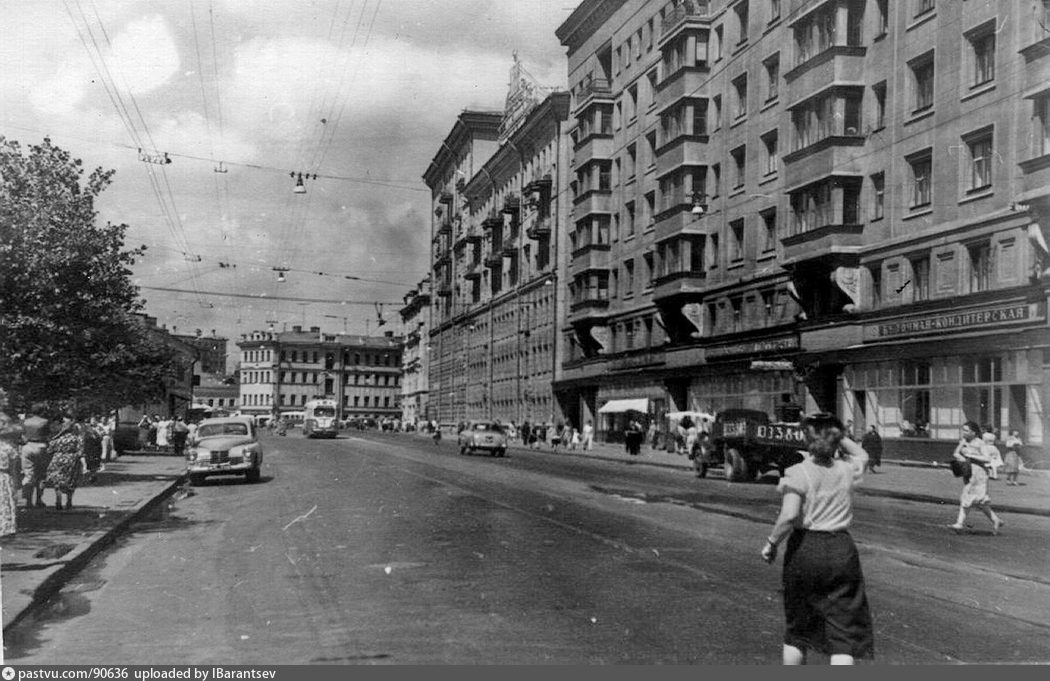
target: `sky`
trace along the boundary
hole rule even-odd
[[[376,333],[380,302],[386,330],[401,331],[396,304],[428,271],[429,197],[421,176],[462,109],[502,110],[514,51],[540,84],[565,88],[565,52],[553,33],[577,4],[572,0],[19,0],[5,2],[0,48],[0,135],[29,146],[47,136],[89,167],[115,168],[114,181],[98,201],[99,220],[128,224],[127,246],[147,245],[147,252],[134,267],[134,281],[142,287],[189,289],[190,294],[142,288],[147,312],[176,333],[215,332],[234,340],[253,329],[320,326],[327,332]],[[362,302],[366,304],[309,303],[217,296],[213,292]],[[305,174],[306,194],[294,194],[292,172]],[[283,284],[274,268],[287,268]]]

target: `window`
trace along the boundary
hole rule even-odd
[[[739,219],[729,222],[731,240],[729,256],[731,262],[738,262],[744,260],[744,219]]]
[[[720,259],[719,240],[719,235],[715,233],[710,235],[709,240],[710,248],[707,249],[708,259],[708,269],[718,268]]]
[[[810,13],[796,23],[793,27],[795,47],[795,65],[799,66],[813,58],[836,46],[862,46],[863,3],[850,3],[845,7],[846,13],[845,35],[840,31],[838,22],[841,3],[827,1],[822,8]]]
[[[769,0],[769,16],[770,14],[769,23],[774,22],[780,19],[781,13],[781,0]]]
[[[964,359],[962,369],[962,405],[964,418],[976,421],[983,426],[1006,427],[1005,419],[1012,415],[1019,416],[1024,399],[1005,399],[1008,394],[1012,393],[1014,386],[1004,385],[1003,364],[1002,357],[976,357]]]
[[[882,267],[881,263],[877,263],[870,266],[870,271],[872,284],[871,291],[871,301],[873,309],[877,309],[881,306],[882,296]]]
[[[633,259],[628,259],[624,265],[624,279],[623,283],[624,291],[624,296],[629,296],[633,295],[634,289],[635,264]]]
[[[914,209],[929,206],[932,200],[932,150],[927,150],[906,159],[911,169],[912,193],[910,208]]]
[[[935,0],[914,0],[916,4],[916,9],[915,16],[917,17],[935,9]]]
[[[638,103],[638,91],[637,84],[633,85],[627,90],[628,96],[627,100],[626,123],[629,124],[636,119]]]
[[[737,16],[739,31],[738,45],[747,41],[748,37],[749,7],[749,0],[742,0],[733,8]]]
[[[634,177],[636,173],[637,154],[636,145],[632,143],[627,149],[625,176],[628,178]]]
[[[931,368],[929,363],[914,361],[903,361],[899,369],[901,416],[901,434],[905,436],[917,436],[927,432],[930,419],[931,392],[929,387],[931,383]]]
[[[882,171],[871,176],[872,196],[872,220],[878,220],[884,218],[885,196],[885,176]]]
[[[873,97],[875,102],[874,111],[874,130],[879,130],[885,127],[886,123],[886,103],[887,87],[886,80],[872,86]]]
[[[838,224],[855,224],[859,223],[858,206],[860,183],[849,178],[837,178],[818,182],[791,193],[790,200],[793,217],[792,234],[800,234],[829,225]],[[841,217],[836,211],[841,201]]]
[[[646,229],[653,227],[655,223],[656,207],[656,195],[655,191],[650,191],[645,194],[646,210]]]
[[[722,95],[716,95],[712,98],[712,102],[714,110],[714,130],[718,130],[721,125],[722,99]]]
[[[793,151],[798,151],[831,137],[839,136],[858,137],[860,133],[860,121],[863,90],[855,87],[850,87],[812,97],[791,110],[791,119],[794,132]]]
[[[649,168],[655,167],[656,163],[657,135],[656,131],[651,131],[645,135],[648,149]]]
[[[934,101],[934,60],[933,53],[931,52],[910,64],[913,76],[914,100],[913,113],[923,112],[933,107]]]
[[[647,28],[648,28],[646,36],[647,39],[646,46],[647,51],[652,50],[653,46],[653,38],[655,30],[655,23],[654,18],[651,17],[648,21]]]
[[[735,94],[735,103],[736,107],[734,115],[734,118],[738,120],[744,118],[747,114],[747,73],[740,76],[733,81],[733,86]]]
[[[635,210],[635,203],[632,201],[625,204],[625,236],[633,236],[635,232],[635,219],[636,215]]]
[[[721,186],[721,163],[716,163],[711,166],[712,172],[713,191],[711,192],[711,196],[716,197],[720,194]]]
[[[778,97],[779,65],[779,53],[768,58],[763,62],[765,67],[766,75],[766,102],[774,100]]]
[[[911,273],[911,286],[913,294],[913,301],[917,302],[929,300],[930,284],[930,259],[928,253],[924,255],[910,259]]]
[[[888,0],[876,0],[877,19],[876,28],[876,38],[886,35],[888,31],[889,22],[888,9]]]
[[[1033,122],[1034,126],[1032,158],[1050,154],[1050,93],[1045,93],[1033,100]]]
[[[742,189],[745,183],[746,161],[746,148],[742,146],[731,151],[731,155],[734,163],[734,168],[733,189]]]
[[[643,288],[648,289],[652,287],[654,274],[654,257],[652,252],[643,253],[643,262],[644,266],[643,273]]]
[[[715,61],[721,60],[723,56],[724,32],[724,27],[720,25],[715,28],[716,44],[716,48]]]
[[[763,222],[763,236],[762,253],[768,253],[774,251],[776,247],[777,235],[777,213],[776,208],[771,208],[764,211],[760,214]]]
[[[970,170],[968,191],[972,192],[990,187],[992,183],[992,152],[993,134],[991,128],[968,137],[965,141],[968,149]]]
[[[992,250],[990,241],[982,241],[968,246],[970,270],[970,293],[989,290],[991,286],[991,279],[993,268]]]
[[[651,108],[655,106],[656,102],[656,96],[658,77],[658,72],[656,68],[647,73],[648,88],[649,106]]]
[[[779,161],[778,148],[778,131],[774,130],[762,136],[762,139],[765,151],[765,175],[770,175],[775,174],[778,170]]]
[[[995,74],[995,53],[996,45],[995,24],[994,19],[990,24],[967,36],[969,41],[972,53],[972,82],[971,87],[978,87],[994,80]]]

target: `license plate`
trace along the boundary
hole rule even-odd
[[[212,464],[211,467],[212,469],[219,470],[227,469],[231,467],[231,463],[221,463],[217,464]]]

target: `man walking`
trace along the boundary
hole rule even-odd
[[[587,420],[586,424],[583,426],[582,435],[582,447],[584,451],[588,451],[591,449],[593,442],[594,429],[591,420]]]
[[[28,508],[45,506],[42,496],[44,479],[50,462],[48,443],[51,433],[51,423],[44,415],[47,406],[40,404],[33,404],[23,424],[25,443],[21,448],[22,494]]]
[[[880,436],[877,431],[876,427],[872,425],[862,438],[861,446],[869,456],[866,466],[866,470],[872,473],[878,473],[875,468],[881,465],[882,447],[882,441]]]

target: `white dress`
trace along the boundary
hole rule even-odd
[[[156,425],[156,443],[158,447],[164,447],[169,446],[169,436],[171,425],[171,421],[164,420],[158,422]]]

